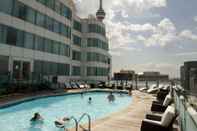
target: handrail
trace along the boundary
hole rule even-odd
[[[78,131],[78,123],[77,119],[73,116],[71,116],[70,119],[73,119],[75,123],[76,131]]]
[[[80,119],[78,121],[78,125],[84,117],[87,116],[88,120],[88,131],[91,131],[91,118],[89,114],[85,113],[80,117]]]

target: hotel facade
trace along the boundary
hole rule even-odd
[[[109,53],[109,49],[108,40],[106,36],[105,26],[102,21],[104,18],[105,14],[102,8],[102,0],[101,2],[100,8],[96,15],[97,17],[91,17],[83,19],[77,16],[75,6],[72,0],[1,0],[0,3],[0,76],[7,75],[12,80],[33,80],[40,79],[40,77],[46,77],[51,81],[55,76],[61,84],[67,81],[85,81],[90,83],[94,83],[100,81],[109,81],[111,74],[111,57]]]

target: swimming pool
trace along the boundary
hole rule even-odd
[[[0,109],[0,130],[5,131],[62,131],[56,127],[55,128],[54,122],[57,118],[61,118],[65,116],[69,117],[73,116],[79,119],[80,116],[84,113],[88,113],[91,117],[92,120],[103,118],[109,115],[114,112],[116,112],[127,107],[131,102],[131,97],[130,97],[126,94],[121,95],[118,93],[114,93],[116,99],[114,103],[109,103],[106,97],[107,97],[109,93],[107,92],[88,92],[83,95],[79,94],[70,94],[62,96],[50,97],[35,100],[26,102],[13,106],[6,108]],[[44,118],[44,124],[37,126],[31,124],[30,121],[31,118],[35,112],[39,112]],[[91,97],[92,99],[92,103],[88,105],[88,98]],[[67,126],[72,127],[75,123],[71,123]],[[83,122],[87,122],[84,118]]]

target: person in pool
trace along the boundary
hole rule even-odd
[[[37,112],[38,113],[34,113],[34,115],[31,119],[30,121],[34,122],[39,121],[43,121],[44,120],[41,115]]]
[[[92,103],[92,99],[93,98],[89,97],[88,102],[88,104],[91,104]]]
[[[112,93],[111,91],[110,93],[107,97],[109,102],[114,102],[115,101],[115,97]]]

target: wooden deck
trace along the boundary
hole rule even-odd
[[[92,123],[91,127],[92,126],[91,130],[94,131],[140,131],[141,121],[144,119],[145,115],[150,109],[151,104],[154,99],[155,98],[151,95],[139,92],[140,91],[133,91],[133,96],[131,105],[127,108],[126,109],[119,112],[115,113],[110,116],[103,119],[98,120]],[[72,129],[68,131],[75,131]],[[83,130],[78,130],[81,131]]]

